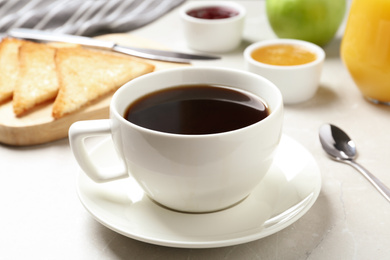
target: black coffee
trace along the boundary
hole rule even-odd
[[[207,85],[191,85],[174,87],[151,93],[133,102],[128,108],[124,116],[129,121],[137,125],[154,130],[168,133],[193,135],[218,133],[230,131],[245,127],[255,123],[263,119],[269,115],[269,109],[259,98],[233,89]]]

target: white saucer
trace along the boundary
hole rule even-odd
[[[121,234],[137,240],[164,246],[188,248],[204,248],[228,246],[249,242],[268,236],[279,231],[295,222],[309,210],[317,198],[321,188],[321,178],[319,169],[312,155],[302,146],[290,137],[283,135],[272,167],[258,187],[242,203],[223,211],[205,214],[188,214],[171,211],[155,204],[146,196],[132,178],[125,179],[103,184],[98,184],[89,179],[82,171],[78,178],[78,192],[80,200],[87,210],[101,223],[107,227]],[[117,160],[111,139],[106,139],[93,150],[91,158],[111,164]]]

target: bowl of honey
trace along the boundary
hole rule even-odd
[[[291,39],[271,39],[257,42],[252,44],[245,49],[244,56],[247,70],[260,75],[270,80],[281,90],[284,101],[284,104],[294,104],[303,102],[309,100],[314,96],[318,89],[323,64],[325,57],[325,53],[322,48],[312,43],[306,41]]]

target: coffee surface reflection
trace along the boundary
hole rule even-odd
[[[250,125],[262,120],[268,116],[270,112],[266,104],[259,98],[247,92],[239,91],[226,87],[206,85],[188,85],[186,86],[178,86],[151,93],[141,98],[130,104],[124,116],[129,121],[139,126],[162,132],[177,134],[196,135],[221,133],[239,129]]]

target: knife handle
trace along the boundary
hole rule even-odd
[[[116,44],[114,42],[98,40],[86,37],[70,35],[56,34],[50,33],[52,32],[31,29],[21,28],[12,28],[6,33],[12,37],[26,39],[42,41],[58,42],[62,42],[78,44],[85,46],[99,48],[112,50]]]

